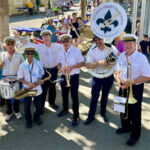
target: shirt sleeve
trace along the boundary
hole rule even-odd
[[[95,60],[91,50],[87,53],[86,62],[86,63],[90,63],[95,62]]]
[[[80,63],[84,61],[84,59],[80,50],[78,48],[77,51],[77,63]]]
[[[24,62],[24,58],[21,54],[20,57],[20,64]]]
[[[57,64],[61,63],[62,57],[62,53],[60,52],[58,56],[57,63]]]
[[[143,55],[144,59],[142,65],[141,69],[142,67],[142,74],[141,72],[142,76],[149,77],[150,77],[150,65],[146,57],[144,56]]]
[[[18,72],[18,79],[23,79],[24,78],[23,69],[23,65],[22,63],[19,67]]]

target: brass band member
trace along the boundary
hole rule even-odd
[[[103,118],[106,123],[107,121],[106,112],[106,108],[108,99],[108,95],[113,83],[114,79],[113,74],[110,74],[108,77],[102,78],[93,77],[93,83],[91,93],[91,100],[90,107],[87,120],[83,123],[86,125],[90,124],[95,118],[96,109],[99,96],[100,91],[102,91],[102,93],[100,105],[100,114]],[[102,74],[105,72],[109,71],[109,67],[108,69],[107,64],[108,66],[106,58],[109,54],[110,53],[114,52],[113,49],[109,48],[104,45],[103,39],[96,36],[94,36],[93,41],[95,42],[96,46],[88,53],[86,61],[86,65],[88,69],[93,69],[97,68],[98,72],[98,74]]]
[[[4,41],[6,45],[7,52],[2,52],[1,55],[0,59],[1,65],[0,63],[0,68],[3,68],[3,75],[4,77],[9,76],[17,76],[18,69],[20,64],[24,61],[24,59],[22,55],[16,52],[15,51],[15,46],[16,40],[15,38],[10,36],[11,37],[6,37],[4,40]],[[7,99],[6,102],[6,120],[10,120],[13,115],[11,100],[12,99]],[[14,100],[13,107],[14,113],[17,119],[20,119],[22,116],[19,109],[19,102],[18,100]]]
[[[19,66],[18,75],[18,80],[24,84],[24,87],[30,87],[34,89],[32,90],[37,90],[37,93],[35,97],[34,98],[34,104],[36,109],[34,115],[34,120],[37,125],[41,125],[42,123],[41,118],[40,120],[41,103],[42,95],[42,90],[41,85],[36,86],[35,82],[36,83],[41,79],[44,74],[44,70],[40,62],[35,59],[33,59],[35,52],[35,48],[30,46],[28,47],[26,47],[25,50],[26,61]],[[28,96],[24,98],[24,106],[25,114],[26,124],[26,128],[31,128],[32,126],[32,117],[30,108],[31,106],[32,101],[32,97],[30,96]]]
[[[137,101],[137,103],[133,104],[128,104],[128,114],[127,119],[124,119],[123,115],[121,113],[121,123],[122,127],[116,130],[117,135],[118,134],[123,134],[121,133],[131,132],[130,138],[129,139],[126,143],[130,146],[135,144],[139,138],[141,134],[141,105],[143,96],[144,84],[146,82],[150,79],[150,66],[146,57],[142,54],[136,50],[136,41],[137,37],[135,35],[127,34],[123,36],[123,38],[124,44],[126,52],[125,52],[120,55],[115,67],[116,78],[120,89],[119,94],[120,96],[124,95],[123,96],[128,98],[130,82],[132,81],[133,95],[133,96]],[[127,64],[129,60],[131,63],[131,73]],[[132,74],[132,79],[131,81],[127,80],[130,73]]]
[[[68,112],[68,102],[69,90],[71,91],[71,95],[73,103],[72,107],[73,111],[73,117],[72,126],[77,126],[79,122],[79,102],[78,97],[79,79],[80,69],[83,65],[84,58],[83,57],[80,50],[77,48],[71,45],[71,35],[65,34],[64,33],[61,37],[61,40],[63,44],[64,48],[64,50],[60,52],[58,59],[58,68],[62,73],[62,78],[64,78],[64,81],[62,82],[61,83],[62,96],[63,102],[63,110],[59,113],[58,114],[59,117],[66,115]]]
[[[48,71],[52,74],[51,82],[52,81],[52,82],[57,79],[57,75],[58,71],[57,66],[57,58],[59,53],[63,48],[64,47],[60,44],[56,43],[51,43],[51,35],[52,35],[51,31],[47,30],[43,30],[42,32],[41,30],[41,35],[44,42],[44,44],[40,44],[28,43],[18,35],[20,34],[18,34],[14,32],[15,36],[23,43],[26,45],[30,45],[36,48],[34,49],[39,53],[40,61],[42,64],[46,69]],[[42,100],[41,105],[42,109],[41,111],[43,115],[44,111],[44,107],[46,99],[47,92],[48,90],[48,100],[50,105],[53,109],[57,109],[59,107],[55,104],[56,94],[56,87],[55,83],[51,83],[50,81],[47,80],[42,86],[43,93],[42,94]],[[46,71],[43,77],[44,78],[48,77],[49,76]]]

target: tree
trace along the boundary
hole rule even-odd
[[[81,0],[81,16],[82,20],[86,20],[86,0]]]
[[[3,41],[4,37],[9,35],[9,16],[8,13],[9,15],[8,0],[0,0],[0,41]]]

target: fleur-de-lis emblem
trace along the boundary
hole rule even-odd
[[[105,32],[103,33],[111,32],[112,29],[111,29],[110,25],[114,25],[114,27],[117,27],[118,26],[118,22],[119,21],[115,20],[118,15],[119,17],[119,15],[117,12],[112,18],[112,15],[109,9],[108,11],[104,17],[104,19],[101,18],[97,19],[96,24],[98,25],[98,29],[99,28],[103,31]]]

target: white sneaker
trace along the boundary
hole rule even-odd
[[[9,115],[7,113],[6,116],[5,120],[8,121],[10,120],[13,115],[13,113]]]
[[[23,118],[22,117],[22,115],[19,111],[18,113],[14,113],[17,119]]]

